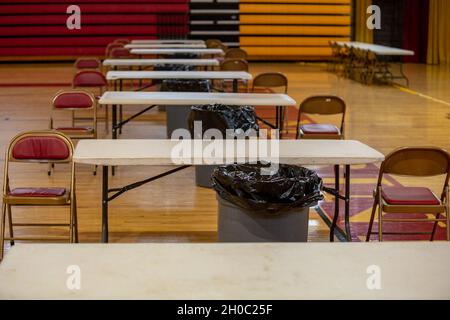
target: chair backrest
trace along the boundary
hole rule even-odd
[[[246,60],[248,55],[247,56],[247,52],[242,49],[238,48],[230,48],[232,49],[228,49],[225,53],[225,59],[241,59]]]
[[[335,96],[323,95],[325,96],[315,96],[309,97],[302,102],[299,109],[301,113],[311,114],[326,115],[331,115],[342,114],[345,116],[346,109],[346,105],[343,99],[339,97]]]
[[[114,43],[124,45],[129,44],[130,42],[130,40],[128,39],[117,39],[112,42]]]
[[[388,155],[382,165],[380,171],[380,179],[383,174],[388,174],[404,176],[429,177],[447,174],[446,183],[447,185],[448,183],[450,168],[450,157],[447,151],[439,148],[431,147],[407,147],[396,150]]]
[[[59,110],[65,109],[66,110],[78,110],[82,109],[84,110],[91,109],[95,107],[95,99],[92,94],[85,91],[77,90],[62,90],[57,93],[54,97],[52,101],[52,105],[54,109]]]
[[[208,48],[215,49],[222,49],[225,53],[228,49],[228,47],[222,43],[221,43],[214,42],[209,45],[207,45]]]
[[[8,148],[7,155],[7,160],[10,162],[19,162],[60,163],[67,163],[72,162],[73,150],[73,145],[70,139],[64,134],[54,131],[33,131],[22,133],[13,138]]]
[[[275,88],[280,87],[284,87],[284,92],[287,93],[288,87],[288,80],[286,76],[284,74],[280,73],[263,73],[258,75],[254,78],[252,87],[252,91],[254,91],[256,87]]]
[[[101,72],[94,70],[85,70],[77,73],[74,77],[72,83],[73,88],[86,87],[94,87],[103,88],[103,87],[107,86],[107,81],[105,77]]]
[[[222,44],[221,40],[217,39],[207,39],[205,42],[205,43],[208,48],[212,48],[210,46],[214,44]]]
[[[123,47],[119,47],[117,48],[113,48],[110,53],[110,58],[114,58],[119,59],[124,58],[128,58],[132,57],[132,56],[129,49]]]
[[[94,58],[82,57],[84,58],[79,58],[75,61],[74,66],[77,69],[100,69],[101,65],[100,59]]]
[[[239,59],[228,59],[221,63],[221,70],[226,71],[248,71],[248,64],[245,60]]]
[[[119,43],[113,43],[115,42],[108,44],[105,50],[105,57],[110,57],[111,51],[116,48],[123,48],[124,46],[123,44]]]

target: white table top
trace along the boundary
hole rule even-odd
[[[58,244],[18,244],[6,254],[5,259],[0,265],[0,299],[174,299],[185,300],[192,299],[207,300],[222,299],[226,300],[323,299],[450,299],[450,278],[447,273],[450,263],[450,243],[423,243],[354,243],[256,244],[88,244],[80,245]],[[379,271],[381,290],[370,290],[367,285],[373,272],[372,267]],[[80,290],[68,289],[67,284],[69,278],[80,274]],[[70,266],[77,266],[80,273],[74,274]]]
[[[219,66],[220,64],[217,59],[107,59],[103,61],[103,66],[151,66],[164,64],[181,65],[204,66]]]
[[[160,55],[185,54],[199,54],[220,55],[224,55],[224,53],[222,49],[131,49],[130,52],[131,54],[142,55],[147,55],[145,54],[152,55]]]
[[[125,45],[126,50],[127,49],[172,49],[179,48],[184,49],[182,48],[189,49],[205,49],[208,47],[204,44],[198,43],[199,44],[194,43],[194,44],[146,44],[139,44],[134,43]]]
[[[357,42],[337,42],[337,44],[342,46],[346,45],[350,47],[358,48],[364,50],[369,50],[378,55],[393,56],[413,56],[415,55],[414,51],[407,50],[396,48],[373,44]]]
[[[175,106],[215,104],[222,104],[238,106],[296,106],[297,102],[287,95],[283,94],[279,94],[229,93],[223,93],[215,92],[211,93],[193,92],[130,92],[123,91],[121,92],[104,92],[98,103],[109,105],[148,105],[150,104]]]
[[[132,40],[131,43],[136,44],[203,44],[206,42],[203,40],[199,40],[181,39],[177,40],[175,39],[171,40],[151,39],[140,39],[138,40]]]
[[[241,71],[108,71],[106,76],[107,80],[134,79],[227,79],[250,80],[252,79],[252,75],[250,73]]]
[[[202,156],[193,151],[189,154],[182,154],[179,150],[190,150],[198,143],[203,144],[203,151],[207,145],[211,145],[210,141],[197,141],[191,140],[175,141],[162,139],[158,140],[131,140],[121,139],[119,140],[82,140],[77,143],[73,159],[75,163],[110,166],[129,165],[197,165],[226,164],[234,162],[244,163],[248,162],[249,152],[253,152],[255,156],[259,150],[264,150],[267,156],[261,160],[279,163],[297,165],[353,165],[380,162],[384,161],[384,155],[361,142],[348,140],[262,140],[260,146],[248,146],[248,141],[237,142],[232,140],[226,142],[224,148],[228,147],[227,143],[231,144],[237,156],[231,160],[226,158],[227,151],[219,148],[216,154]]]

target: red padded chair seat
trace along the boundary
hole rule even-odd
[[[336,135],[340,134],[340,131],[336,126],[327,124],[304,124],[306,125],[302,125],[300,129],[301,129],[304,134],[336,134]]]
[[[90,108],[93,106],[93,102],[88,94],[80,92],[66,92],[68,93],[63,93],[57,96],[53,103],[54,107],[58,109],[72,108],[76,108],[83,109]]]
[[[23,160],[63,160],[67,159],[70,155],[70,151],[68,147],[62,139],[56,137],[44,136],[31,136],[29,137],[25,137],[16,142],[13,148],[12,153],[13,158]]]
[[[417,187],[384,187],[382,190],[382,196],[386,203],[392,205],[440,205],[440,200],[435,196],[431,190],[427,188]]]
[[[83,59],[76,62],[76,68],[81,69],[92,69],[99,68],[100,66],[99,61],[94,59]]]
[[[9,196],[18,197],[60,197],[66,194],[66,188],[17,188],[10,191]]]

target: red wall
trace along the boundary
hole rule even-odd
[[[0,57],[49,56],[64,56],[75,57],[83,55],[91,55],[100,56],[104,54],[105,46],[116,38],[129,38],[186,37],[189,32],[189,7],[188,0],[133,0],[129,1],[117,0],[18,0],[12,1],[0,0]],[[81,30],[69,30],[66,26],[66,21],[69,16],[66,12],[68,5],[78,5],[81,9]]]

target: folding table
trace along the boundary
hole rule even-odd
[[[183,49],[172,48],[174,49],[131,49],[130,52],[131,54],[142,55],[164,55],[185,54],[189,54],[212,55],[224,55],[224,53],[222,49]]]
[[[199,146],[203,148],[212,143],[211,141],[193,140],[82,140],[77,144],[74,154],[73,159],[76,164],[85,164],[102,166],[102,242],[108,242],[108,203],[126,192],[194,165],[218,165],[234,163],[247,163],[256,159],[249,157],[249,152],[256,152],[254,142],[230,140],[226,141],[224,145],[231,144],[235,151],[235,157],[228,158],[229,154],[225,149],[207,158],[197,152],[186,154],[173,153],[181,146]],[[384,161],[384,157],[381,153],[358,141],[346,140],[256,140],[260,144],[256,148],[266,153],[266,157],[255,160],[267,161],[273,164],[312,165],[326,165],[345,166],[345,194],[341,195],[339,191],[340,185],[339,169],[335,178],[335,189],[326,192],[333,192],[335,199],[335,212],[333,222],[327,221],[330,226],[330,241],[334,241],[334,236],[339,216],[339,199],[345,200],[345,237],[347,241],[351,241],[350,217],[350,166]],[[136,166],[136,165],[159,166],[176,166],[176,168],[147,179],[122,187],[109,189],[109,179],[108,168],[116,166]],[[340,229],[338,233],[344,233]]]
[[[447,273],[450,262],[450,243],[399,243],[363,243],[341,244],[317,243],[282,244],[225,244],[221,243],[199,244],[154,244],[84,244],[80,245],[60,244],[17,244],[8,252],[0,266],[0,299],[107,299],[242,300],[271,300],[284,299],[288,300],[355,299],[414,299],[450,299],[450,278]],[[80,288],[68,287],[67,282],[75,277],[77,271],[81,271]],[[214,319],[215,312],[211,311]]]
[[[141,67],[160,65],[180,65],[203,66],[219,66],[220,64],[217,59],[107,59],[103,61],[103,65],[113,67],[127,66],[132,67],[132,66]]]
[[[153,44],[139,44],[134,43],[125,45],[126,50],[127,49],[177,49],[175,48],[184,49],[205,49],[208,47],[204,44]]]
[[[118,80],[119,84],[118,90],[122,92],[123,84],[123,80],[165,80],[172,79],[207,80],[233,80],[233,91],[238,92],[238,80],[248,81],[252,79],[252,75],[250,73],[241,71],[109,71],[106,76],[107,80],[115,81],[115,88],[117,88],[116,83]]]
[[[134,44],[204,44],[205,42],[206,41],[202,40],[182,39],[139,39],[135,40],[132,40],[131,43]]]
[[[414,51],[397,48],[379,45],[359,42],[335,42],[340,46],[345,46],[362,50],[370,51],[378,56],[382,57],[395,56],[399,57],[400,56],[414,56],[415,52]],[[409,80],[405,74],[403,68],[403,64],[400,60],[399,64],[400,68],[400,76],[395,76],[397,77],[391,76],[394,78],[398,78],[406,80],[406,81],[409,86]]]
[[[283,107],[293,106],[297,105],[296,101],[284,94],[240,93],[218,93],[184,92],[129,92],[121,91],[119,92],[105,92],[99,100],[99,104],[108,105],[112,105],[112,138],[117,140],[117,130],[133,119],[158,105],[173,106],[199,105],[218,104],[222,104],[236,106],[276,106],[276,121],[275,125],[263,121],[272,128],[282,131],[283,123]],[[148,107],[128,119],[117,123],[117,105],[130,106],[143,105]]]

